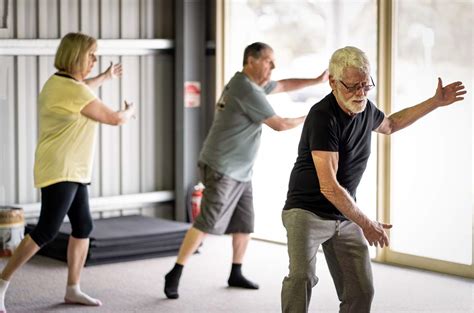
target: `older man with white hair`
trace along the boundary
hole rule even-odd
[[[461,82],[455,82],[443,87],[440,77],[434,96],[416,105],[402,110],[387,117],[367,98],[367,94],[375,85],[371,76],[369,62],[364,52],[354,47],[345,47],[334,52],[329,63],[329,80],[332,92],[312,107],[305,120],[298,150],[298,156],[290,177],[288,193],[282,216],[288,239],[289,275],[283,279],[282,295],[282,312],[308,312],[312,289],[318,281],[315,271],[317,250],[321,244],[340,300],[340,312],[362,313],[370,311],[374,291],[369,253],[367,244],[384,247],[390,245],[386,230],[393,226],[370,220],[356,204],[356,190],[364,172],[369,157],[372,131],[388,135],[406,127],[435,109],[461,100],[466,92]]]

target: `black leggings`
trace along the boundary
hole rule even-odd
[[[45,245],[56,237],[66,214],[69,218],[72,230],[71,235],[76,238],[81,239],[88,238],[93,228],[93,223],[89,207],[88,191],[87,186],[79,183],[71,182],[62,182],[41,188],[41,210],[39,220],[37,225],[30,235],[34,242],[40,247]]]

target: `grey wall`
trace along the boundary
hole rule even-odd
[[[176,202],[180,204],[172,215],[181,220],[185,219],[185,195],[187,188],[198,180],[195,164],[199,150],[211,124],[214,104],[215,66],[215,0],[195,0],[0,0],[0,5],[3,24],[0,23],[0,205],[16,203],[23,204],[39,202],[39,194],[33,185],[34,152],[38,134],[37,109],[37,96],[43,84],[55,70],[53,66],[55,45],[62,36],[69,32],[81,31],[99,39],[99,59],[93,75],[105,70],[111,61],[123,63],[124,73],[122,79],[106,83],[97,92],[100,98],[113,109],[118,109],[124,100],[133,101],[139,108],[138,119],[122,127],[100,126],[96,152],[92,185],[90,189],[91,197],[96,198],[160,191],[173,191]],[[183,105],[176,83],[188,80],[201,80],[202,95],[200,108],[188,109],[188,114],[178,107]],[[190,13],[196,18],[191,22],[198,31],[199,40],[184,33],[184,27],[176,32],[176,25],[183,25],[178,21]],[[193,120],[185,138],[177,131],[183,128],[190,115]],[[182,57],[188,47],[193,47],[194,51],[184,64]],[[187,77],[182,74],[192,72],[195,68],[200,68],[198,77]],[[149,47],[134,54],[135,42]],[[165,42],[164,46],[156,47],[157,38]],[[189,140],[194,144],[192,149],[184,148]],[[101,54],[101,44],[106,47],[105,52]],[[104,45],[110,40],[114,41],[113,45]],[[178,150],[177,142],[184,146]],[[179,157],[176,151],[183,151]],[[168,194],[162,198],[170,199]]]
[[[158,50],[145,55],[120,55],[120,46],[116,54],[100,56],[94,75],[107,68],[110,61],[123,63],[124,78],[107,83],[97,92],[103,101],[117,110],[124,99],[135,102],[139,109],[138,119],[122,127],[100,126],[95,159],[93,179],[90,191],[92,197],[107,196],[163,190],[172,190],[174,186],[173,116],[174,112],[174,58],[172,50]],[[0,5],[8,4],[7,28],[0,28],[0,39],[29,39],[33,45],[35,39],[57,39],[71,31],[81,31],[101,39],[174,39],[173,15],[174,11],[173,0],[80,0],[25,0],[9,1],[3,0]],[[6,55],[0,51],[0,204],[39,202],[39,195],[33,184],[34,151],[38,135],[37,112],[37,96],[46,79],[55,71],[53,65],[54,55],[23,55],[21,51],[16,54]]]

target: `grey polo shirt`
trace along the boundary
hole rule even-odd
[[[276,87],[276,81],[271,81],[263,88],[256,84],[241,72],[237,72],[226,86],[220,98],[217,103],[213,123],[201,151],[199,160],[219,172],[239,181],[250,181],[252,176],[252,170],[259,146],[262,129],[262,121],[276,114],[265,97]]]

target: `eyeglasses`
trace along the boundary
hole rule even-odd
[[[369,91],[375,87],[375,84],[372,77],[370,76],[371,81],[371,85],[361,85],[361,83],[358,83],[352,86],[347,86],[342,80],[338,80],[346,89],[348,93],[354,93],[360,90],[361,89],[363,89],[364,92],[368,92]]]

